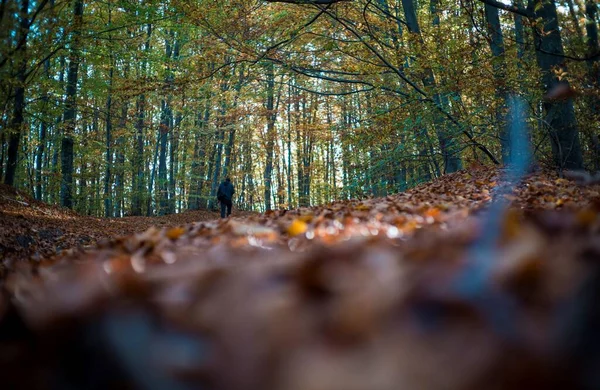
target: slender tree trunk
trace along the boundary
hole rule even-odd
[[[40,201],[42,200],[42,176],[43,162],[46,145],[46,140],[48,129],[47,113],[49,102],[49,92],[45,90],[42,98],[43,102],[43,116],[40,127],[39,144],[36,153],[36,164],[35,168],[36,174],[36,183],[35,198]],[[44,63],[44,70],[46,79],[50,80],[50,61],[47,59]]]
[[[171,96],[169,92],[167,97],[162,99],[161,104],[161,117],[159,129],[160,136],[159,149],[158,182],[159,191],[158,192],[158,215],[164,215],[168,213],[168,192],[167,169],[167,146],[169,133],[172,131],[171,126],[172,121]],[[167,38],[165,44],[165,60],[168,64],[172,56],[173,51],[170,38]],[[167,64],[165,79],[165,83],[168,88],[171,84],[171,72],[170,65]],[[169,36],[173,37],[173,31]]]
[[[179,115],[174,120],[173,109],[169,108],[169,122],[170,136],[169,149],[170,153],[169,158],[169,177],[167,185],[168,188],[167,193],[168,196],[167,201],[167,213],[175,213],[175,202],[176,190],[175,188],[178,159],[179,125],[176,121],[180,122]],[[174,61],[178,61],[180,54],[180,50],[181,40],[173,38],[174,42],[172,57]],[[174,83],[174,74],[169,71],[169,87]],[[174,38],[174,31],[172,34]]]
[[[61,172],[62,176],[61,187],[61,205],[68,208],[73,208],[73,203],[72,191],[73,183],[73,139],[75,128],[77,105],[76,99],[77,91],[78,69],[80,60],[79,55],[79,37],[81,33],[82,20],[83,16],[83,0],[75,0],[73,4],[74,13],[73,20],[74,30],[71,45],[67,78],[66,97],[66,102],[64,116],[64,132],[61,144]]]
[[[291,85],[292,84],[288,83],[288,90],[287,113],[287,171],[287,197],[288,209],[292,208],[292,168],[291,170],[292,162],[292,155],[291,140],[292,136],[291,119],[291,104],[292,96]]]
[[[60,185],[62,182],[62,178],[59,172],[59,157],[60,149],[58,146],[59,141],[61,138],[61,131],[65,130],[60,128],[61,121],[64,119],[62,114],[56,117],[53,134],[50,143],[54,145],[51,162],[51,178],[50,185],[51,189],[48,200],[52,203],[60,202]],[[61,87],[65,85],[64,75],[67,70],[65,57],[63,54],[59,60],[60,67],[59,78],[59,84]],[[65,100],[61,93],[60,103],[64,103]]]
[[[195,210],[203,206],[201,200],[203,185],[205,178],[206,156],[206,151],[208,147],[207,128],[211,110],[211,94],[209,91],[205,100],[205,106],[204,111],[199,112],[196,124],[197,129],[195,133],[194,146],[194,157],[192,162],[190,186],[188,205],[190,209]]]
[[[458,171],[462,168],[462,162],[460,156],[460,149],[456,137],[460,132],[455,124],[451,123],[441,116],[441,113],[437,113],[436,116],[437,125],[436,130],[444,164],[444,173],[450,173]],[[439,29],[440,22],[439,9],[439,0],[430,0],[430,11],[432,15],[432,24],[434,28]],[[434,101],[437,106],[446,110],[450,109],[447,95],[442,95],[437,92],[433,96]],[[432,69],[430,79],[433,83],[436,87]],[[440,49],[438,40],[438,53]],[[439,173],[439,166],[436,168]]]
[[[212,209],[217,206],[215,204],[215,199],[221,176],[222,161],[224,138],[224,118],[227,111],[226,103],[223,99],[221,103],[221,107],[219,111],[219,117],[217,121],[216,138],[213,153],[214,162],[212,171],[212,175],[210,197],[208,201],[208,208]]]
[[[125,155],[123,149],[125,145],[125,139],[124,132],[125,134],[129,102],[122,102],[121,115],[119,122],[119,130],[120,136],[117,138],[116,149],[115,185],[115,197],[116,201],[114,205],[114,217],[122,217],[124,210],[124,191]]]
[[[502,161],[506,165],[510,160],[510,138],[507,130],[506,117],[506,113],[508,109],[508,93],[506,87],[506,75],[505,71],[506,67],[504,43],[498,8],[485,4],[485,15],[490,48],[493,56],[492,63],[492,67],[495,84],[495,90],[496,100],[500,102],[500,106],[495,108],[495,117],[496,125],[499,130],[499,135],[501,146]]]
[[[142,215],[142,206],[145,192],[144,157],[144,133],[145,121],[146,97],[143,92],[139,96],[136,102],[136,110],[137,114],[135,143],[133,180],[134,184],[132,190],[132,215],[137,216]],[[152,24],[146,24],[146,40],[144,50],[147,56],[150,49],[150,42],[152,31]],[[147,60],[144,58],[141,68],[141,74],[147,78]]]
[[[47,122],[45,118],[41,122],[40,128],[39,139],[39,143],[38,147],[36,151],[35,168],[35,181],[36,185],[35,190],[35,199],[41,201],[42,201],[43,186],[42,183],[42,174],[44,153],[46,144]],[[44,97],[47,98],[47,96]]]
[[[267,93],[265,106],[267,113],[266,153],[266,162],[264,172],[264,190],[265,210],[270,210],[272,206],[271,203],[272,179],[273,161],[274,145],[276,133],[275,132],[275,127],[276,113],[274,109],[274,93],[275,79],[274,66],[272,62],[266,64],[266,72],[267,84],[266,89]]]
[[[156,141],[152,169],[150,177],[148,193],[150,194],[147,201],[147,215],[149,216],[153,214],[152,202],[152,198],[151,194],[156,192],[154,186],[156,176],[157,164],[159,156],[160,144],[162,138],[162,134],[159,129],[159,133]],[[159,199],[155,195],[155,202],[158,206]]]
[[[159,141],[159,151],[158,174],[158,214],[163,215],[167,213],[168,205],[167,165],[166,160],[167,148],[167,144],[169,132],[170,118],[170,105],[165,99],[161,103],[161,119],[159,127],[159,132],[160,136]]]
[[[144,132],[145,110],[145,97],[143,93],[136,101],[136,111],[137,113],[135,143],[134,152],[133,175],[132,202],[131,214],[134,216],[138,216],[142,215],[142,203],[144,188]]]
[[[525,33],[523,20],[523,16],[515,13],[514,16],[515,38],[517,50],[517,66],[520,71],[523,65],[522,63],[524,59],[526,49],[525,40]],[[517,6],[522,7],[522,0],[518,0],[514,2]],[[521,71],[518,78],[522,79],[523,75]]]
[[[169,184],[169,213],[174,213],[176,204],[176,180],[178,175],[179,167],[179,160],[178,156],[179,152],[180,132],[180,126],[183,119],[183,115],[180,111],[176,116],[171,139],[170,158],[171,163],[170,167]]]
[[[234,147],[236,131],[236,125],[235,120],[230,120],[228,124],[231,128],[229,131],[229,137],[227,145],[225,147],[225,162],[224,167],[223,176],[226,177],[230,174],[231,170],[231,155]],[[240,91],[244,82],[244,73],[245,67],[241,65],[239,72],[238,80],[234,88],[235,93],[234,98],[233,104],[231,108],[234,113],[237,110]]]
[[[112,90],[114,71],[114,62],[111,54],[109,61],[110,62],[109,77],[109,84],[108,95],[106,103],[106,123],[105,127],[106,133],[106,161],[104,187],[104,199],[105,217],[112,217],[113,213],[112,206],[112,153]],[[110,10],[109,12],[109,21],[110,19]]]
[[[229,80],[227,75],[227,79],[221,80],[221,95],[222,95],[219,106],[219,115],[217,119],[217,128],[215,134],[215,143],[213,153],[213,161],[214,161],[212,173],[210,196],[208,202],[209,209],[216,207],[215,200],[221,176],[221,175],[224,141],[225,137],[226,115],[228,111],[228,107],[225,94],[230,88]]]
[[[24,119],[25,97],[26,68],[27,64],[26,57],[27,36],[29,27],[28,14],[29,4],[29,0],[22,0],[19,13],[19,26],[17,36],[17,43],[23,42],[15,53],[17,66],[17,78],[18,84],[15,89],[15,94],[13,114],[10,126],[10,130],[8,141],[7,162],[5,180],[5,184],[14,185],[15,176],[18,162],[19,146]]]
[[[79,213],[90,215],[92,205],[90,205],[88,200],[89,196],[88,180],[88,162],[86,158],[86,153],[81,153],[80,160],[81,173],[79,183],[79,197],[82,201],[78,202],[77,208]],[[89,125],[84,119],[81,125],[82,145],[83,150],[88,149],[88,136],[90,132]],[[98,110],[94,107],[94,115],[97,115]]]
[[[202,208],[212,209],[213,205],[213,201],[211,195],[216,187],[214,185],[213,172],[215,168],[215,159],[217,152],[218,134],[216,131],[211,142],[207,147],[212,151],[208,160],[208,168],[207,179],[210,183],[210,188],[207,188],[207,197],[202,202]]]

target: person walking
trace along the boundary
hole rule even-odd
[[[225,181],[221,183],[218,189],[217,198],[221,205],[221,218],[229,217],[231,215],[233,194],[235,193],[234,187],[229,177],[227,177]]]

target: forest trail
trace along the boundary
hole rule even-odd
[[[329,244],[354,237],[365,237],[382,234],[392,238],[406,238],[425,226],[448,229],[450,225],[460,222],[483,207],[491,198],[491,192],[498,185],[500,170],[479,168],[444,176],[437,180],[389,197],[334,202],[328,205],[292,210],[276,210],[261,214],[236,211],[230,224],[218,223],[219,212],[199,210],[161,216],[112,218],[84,216],[65,208],[49,205],[0,183],[0,255],[6,260],[30,259],[45,260],[72,252],[94,248],[98,244],[110,245],[110,240],[143,232],[152,227],[165,230],[186,225],[191,229],[194,222],[214,221],[204,227],[206,231],[211,230],[214,242],[227,242],[232,234],[236,237],[246,229],[249,233],[241,236],[266,236],[266,241],[287,244],[293,252],[297,236],[312,237],[303,241],[302,246],[319,242]],[[582,209],[593,200],[597,193],[592,189],[575,187],[573,183],[550,174],[533,174],[512,194],[507,196],[519,209]],[[232,240],[232,245],[248,244],[247,240]]]
[[[600,358],[581,346],[594,340],[593,332],[579,326],[598,313],[586,306],[597,296],[593,289],[582,295],[587,280],[600,272],[600,185],[583,187],[552,174],[529,174],[514,191],[503,196],[512,202],[495,237],[492,264],[485,286],[474,295],[463,294],[456,284],[468,267],[473,248],[481,237],[485,210],[502,178],[502,170],[480,168],[451,174],[403,193],[381,198],[341,201],[317,207],[248,215],[221,221],[212,213],[187,213],[174,217],[142,218],[111,228],[118,221],[85,218],[51,208],[40,214],[2,219],[3,238],[15,233],[12,222],[44,227],[50,217],[70,221],[72,236],[108,237],[107,233],[121,235],[155,223],[145,231],[100,242],[98,246],[72,248],[49,260],[12,263],[0,304],[0,327],[12,324],[11,355],[0,354],[0,363],[10,364],[12,374],[6,381],[45,389],[44,385],[27,382],[25,372],[48,376],[52,381],[89,379],[106,387],[125,382],[145,389],[148,381],[189,389],[208,383],[222,389],[395,389],[552,388],[558,383],[570,388],[583,388],[592,373],[577,359]],[[564,344],[564,325],[578,330],[576,342]],[[96,340],[88,352],[66,346],[81,344],[82,338]],[[30,346],[31,337],[52,337],[55,343]],[[79,366],[59,366],[64,359],[88,361]],[[16,199],[34,210],[42,206],[28,199]],[[102,365],[102,376],[92,367]],[[206,220],[187,223],[195,216]],[[565,302],[575,310],[564,312]]]
[[[142,232],[153,226],[160,228],[168,228],[200,221],[219,219],[219,213],[205,210],[189,211],[161,216],[131,216],[120,218],[104,218],[81,215],[69,209],[50,205],[36,200],[30,196],[6,185],[0,184],[0,257],[7,261],[29,259],[38,260],[47,259],[69,250],[91,248],[100,242],[114,238]],[[242,211],[240,215],[251,214]]]

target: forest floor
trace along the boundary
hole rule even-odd
[[[98,387],[159,388],[278,389],[413,389],[598,388],[600,302],[600,185],[583,187],[550,173],[531,173],[514,187],[503,181],[503,170],[478,168],[455,173],[403,193],[380,198],[334,202],[323,206],[246,215],[219,221],[214,213],[192,212],[168,217],[110,219],[88,218],[43,205],[3,187],[0,208],[0,246],[14,261],[6,260],[0,305],[0,367],[10,373],[6,382],[33,388],[83,387],[92,382]],[[509,208],[490,206],[500,201],[510,202]]]
[[[160,228],[179,226],[194,222],[212,220],[219,218],[219,213],[210,211],[202,210],[159,216],[145,217],[141,216],[118,218],[101,218],[81,215],[71,210],[37,201],[30,196],[3,184],[0,184],[0,258],[10,261],[31,259],[38,260],[51,258],[69,250],[91,248],[103,241],[142,232],[153,226]],[[253,214],[246,212],[240,212],[241,216]]]

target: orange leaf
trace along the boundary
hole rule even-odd
[[[307,231],[308,225],[304,222],[300,220],[296,219],[290,224],[291,225],[287,228],[287,232],[291,237],[296,236],[303,233]]]
[[[166,235],[169,239],[174,240],[178,239],[180,236],[184,234],[185,230],[183,227],[174,227],[176,228],[172,228],[167,231]]]

